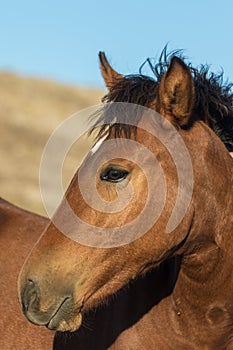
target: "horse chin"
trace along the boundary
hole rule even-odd
[[[64,320],[66,319],[60,320],[59,314],[56,314],[50,321],[47,326],[48,329],[61,332],[67,332],[65,331],[73,332],[77,330],[81,326],[82,322],[82,315],[80,311],[77,315],[75,315],[72,319]]]

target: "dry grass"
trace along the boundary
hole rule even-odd
[[[40,161],[44,146],[52,131],[63,121],[69,116],[82,109],[99,103],[104,91],[66,86],[50,81],[20,77],[10,73],[0,73],[0,126],[1,130],[0,143],[1,166],[0,171],[0,196],[16,204],[39,213],[44,213],[43,206],[41,200],[39,186],[39,169]],[[69,182],[83,155],[90,145],[90,141],[84,139],[82,143],[79,143],[79,151],[72,151],[65,163],[64,176],[65,185]]]

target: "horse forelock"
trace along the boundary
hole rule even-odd
[[[137,104],[146,107],[153,108],[157,93],[158,87],[172,57],[176,55],[183,59],[182,51],[178,50],[167,53],[166,46],[160,56],[159,61],[155,64],[152,63],[152,59],[145,60],[154,75],[154,78],[141,74],[145,63],[141,66],[139,74],[126,76],[118,80],[111,88],[107,94],[103,97],[102,101],[104,104],[103,110],[98,111],[99,115],[97,120],[93,125],[92,130],[98,128],[99,132],[98,137],[101,137],[108,130],[114,131],[117,137],[122,133],[127,137],[135,133],[136,128],[129,125],[123,125],[116,119],[114,115],[110,115],[110,109],[107,114],[105,108],[106,103],[113,102],[121,102]],[[193,120],[202,120],[208,124],[215,132],[226,146],[229,151],[233,152],[233,97],[232,88],[233,84],[228,82],[223,82],[223,72],[217,73],[209,72],[209,65],[202,65],[196,69],[189,63],[188,65],[193,76],[195,91],[195,101],[193,111]],[[134,125],[139,122],[140,116],[136,116],[134,121]]]

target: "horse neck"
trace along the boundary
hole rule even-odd
[[[233,229],[233,204],[232,187],[233,183],[232,168],[233,164],[232,159],[222,143],[208,127],[202,123],[198,126],[199,138],[205,143],[198,146],[206,149],[199,155],[197,149],[193,161],[194,176],[195,180],[193,197],[194,215],[193,225],[189,237],[183,247],[181,253],[183,257],[179,277],[176,285],[177,291],[184,293],[193,301],[195,296],[196,300],[202,300],[204,308],[207,300],[211,299],[210,295],[215,295],[215,301],[220,300],[233,305],[231,293],[233,282],[232,270],[233,266],[233,241],[232,237]],[[219,289],[220,287],[222,291],[220,294]]]

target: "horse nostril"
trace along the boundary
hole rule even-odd
[[[38,304],[39,300],[39,290],[36,284],[32,279],[28,279],[25,287],[23,293],[22,297],[22,301],[23,311],[25,312],[27,311],[34,306],[34,307]]]

